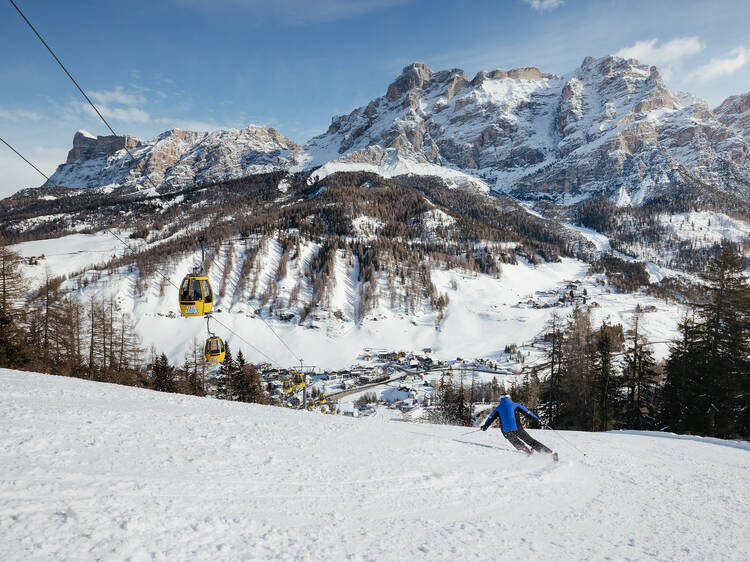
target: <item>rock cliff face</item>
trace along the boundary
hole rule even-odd
[[[369,170],[387,176],[409,173],[441,176],[457,185],[472,185],[530,200],[547,199],[564,204],[604,195],[623,205],[639,204],[662,195],[674,195],[686,175],[745,200],[750,199],[750,94],[730,98],[713,111],[690,95],[674,95],[666,87],[657,69],[613,56],[585,59],[579,68],[564,76],[551,75],[532,67],[478,72],[470,81],[461,69],[433,71],[422,63],[409,64],[381,96],[347,115],[334,117],[328,130],[300,147],[273,129],[256,126],[207,134],[170,130],[151,141],[77,134],[68,160],[52,178],[57,185],[76,186],[121,185],[143,187],[147,177],[160,186],[179,186],[223,180],[273,170],[296,170],[316,168],[314,180],[341,170]],[[122,148],[131,147],[138,161],[133,165]]]
[[[730,97],[726,100],[717,108],[713,112],[717,119],[731,130],[741,136],[746,140],[750,140],[750,93]],[[747,164],[749,155],[747,144],[739,143],[729,143],[726,148],[730,153],[731,160],[739,165]]]
[[[78,131],[74,136],[73,147],[68,154],[66,162],[68,164],[78,161],[88,160],[103,156],[110,156],[121,150],[126,149],[131,150],[137,147],[141,146],[141,141],[131,136],[102,136],[96,137],[85,131]]]

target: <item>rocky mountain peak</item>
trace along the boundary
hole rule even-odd
[[[422,89],[425,83],[430,81],[433,73],[429,67],[424,63],[414,62],[404,68],[400,76],[389,85],[386,96],[389,100],[394,101],[405,93],[415,89]]]
[[[126,148],[130,150],[142,145],[142,141],[134,137],[128,135],[120,136],[94,136],[84,130],[80,130],[75,133],[73,141],[73,147],[69,152],[66,161],[67,165],[77,161],[88,160],[102,156],[110,156],[121,150]]]

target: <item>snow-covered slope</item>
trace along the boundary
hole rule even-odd
[[[589,305],[595,327],[605,322],[627,326],[637,305],[652,311],[645,316],[641,326],[649,340],[663,341],[677,336],[675,327],[685,309],[679,304],[666,302],[643,293],[631,294],[613,292],[603,281],[603,275],[588,275],[589,264],[566,257],[559,262],[533,265],[522,259],[516,264],[503,264],[500,277],[432,266],[431,277],[438,293],[450,297],[442,318],[420,295],[412,311],[403,287],[397,284],[394,293],[385,273],[378,274],[374,308],[359,318],[364,283],[358,282],[358,261],[350,254],[338,249],[330,296],[304,323],[299,320],[314,288],[304,273],[308,262],[320,246],[311,242],[302,244],[298,258],[288,260],[285,273],[278,281],[278,304],[272,316],[262,297],[274,281],[283,254],[279,242],[267,238],[260,246],[257,260],[246,284],[236,285],[248,251],[242,244],[224,248],[207,272],[218,296],[213,316],[261,349],[280,365],[293,365],[295,360],[269,329],[266,322],[307,362],[322,369],[350,367],[365,348],[413,351],[431,347],[435,357],[448,360],[456,356],[498,358],[506,345],[528,343],[541,334],[553,310],[564,316],[576,306]],[[53,240],[23,243],[11,247],[24,256],[39,256],[42,247],[53,248],[56,255],[22,269],[34,289],[43,283],[47,267],[56,275],[74,273],[67,265],[75,264],[82,270],[63,282],[61,288],[86,301],[90,295],[102,300],[112,296],[124,312],[131,314],[146,347],[153,345],[161,352],[166,352],[172,362],[181,364],[195,337],[205,339],[205,323],[200,319],[179,317],[176,291],[154,273],[146,280],[144,293],[138,295],[139,271],[127,268],[101,278],[101,273],[83,265],[87,256],[91,265],[100,262],[101,253],[74,253],[89,247],[108,252],[107,235],[72,235]],[[163,269],[176,285],[200,255],[198,251]],[[262,362],[267,360],[222,327],[217,330],[236,349],[242,349],[249,361]],[[428,219],[433,225],[446,224],[446,217],[433,210]],[[657,357],[666,356],[667,344],[656,345]],[[226,273],[224,266],[231,252],[233,266]],[[560,303],[573,289],[577,298]],[[295,287],[300,297],[288,305]],[[653,265],[656,282],[663,274]],[[292,318],[292,322],[279,319],[283,314]],[[224,296],[219,293],[226,278]]]
[[[747,560],[750,555],[747,522],[750,518],[749,455],[747,443],[702,439],[681,439],[669,434],[531,433],[561,453],[557,464],[545,456],[523,457],[511,451],[498,430],[466,435],[466,428],[398,423],[382,415],[365,419],[341,418],[306,412],[174,395],[37,374],[0,369],[0,558],[6,560],[77,559],[236,560],[465,560],[472,559],[623,560]],[[571,444],[587,453],[585,458]]]

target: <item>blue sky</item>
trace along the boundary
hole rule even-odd
[[[325,130],[334,114],[346,113],[381,94],[409,61],[426,62],[432,69],[463,68],[471,78],[480,69],[538,66],[544,71],[564,74],[578,67],[584,57],[620,53],[659,66],[671,89],[690,91],[715,106],[729,95],[750,91],[750,1],[603,0],[268,0],[176,0],[82,1],[16,0],[87,92],[93,97],[117,132],[149,138],[172,127],[206,130],[257,123],[272,126],[299,143]],[[97,135],[107,132],[84,105],[82,98],[8,2],[0,2],[0,135],[49,173],[64,160],[76,130],[83,128]],[[0,197],[41,182],[37,174],[0,144]]]

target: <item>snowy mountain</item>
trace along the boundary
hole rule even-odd
[[[521,558],[578,560],[625,559],[674,560],[748,560],[750,552],[746,526],[750,516],[747,470],[750,452],[747,443],[659,433],[591,433],[531,431],[534,436],[559,452],[561,461],[553,464],[546,455],[525,458],[511,451],[497,429],[465,436],[467,428],[389,421],[395,411],[383,409],[374,418],[343,418],[302,411],[183,396],[34,373],[0,370],[0,508],[5,517],[0,525],[0,557],[4,560],[51,559],[374,560],[435,560]]]
[[[546,199],[568,204],[585,198],[607,196],[622,205],[635,204],[682,189],[680,171],[733,195],[747,199],[750,168],[746,159],[750,146],[745,131],[731,123],[726,106],[721,121],[702,101],[670,94],[656,68],[611,56],[600,59],[587,58],[577,70],[565,76],[548,75],[535,68],[482,71],[469,81],[462,70],[432,72],[425,64],[410,64],[388,88],[387,94],[345,116],[335,117],[327,132],[304,145],[314,161],[324,166],[315,175],[319,178],[335,170],[367,169],[388,176],[406,173],[449,175],[459,171],[484,181],[491,189],[531,200]],[[450,170],[442,173],[435,166]]]
[[[152,183],[160,188],[178,188],[194,184],[206,184],[297,166],[303,155],[300,147],[274,129],[251,125],[241,130],[222,130],[211,133],[201,133],[174,129],[163,133],[153,140],[148,142],[128,137],[95,137],[84,131],[77,132],[74,137],[73,148],[69,153],[66,163],[59,166],[46,185],[74,187],[129,187],[150,188]],[[125,148],[137,159],[133,162]]]
[[[382,96],[344,116],[334,117],[328,130],[300,147],[274,130],[256,126],[210,134],[171,130],[150,141],[108,137],[93,138],[82,132],[77,133],[68,159],[51,178],[54,185],[73,187],[112,186],[146,186],[146,175],[158,186],[181,187],[230,179],[273,170],[315,170],[311,179],[319,180],[336,171],[370,171],[387,178],[407,174],[443,177],[448,184],[512,195],[528,200],[548,200],[565,204],[605,195],[620,205],[638,205],[657,198],[674,197],[696,185],[708,184],[722,196],[746,201],[750,195],[749,95],[731,97],[713,111],[703,102],[687,94],[673,94],[666,87],[657,69],[610,55],[601,59],[586,58],[578,69],[560,77],[534,68],[482,71],[470,80],[461,69],[433,71],[420,62],[408,65]],[[123,149],[127,143],[139,160],[134,165]]]

